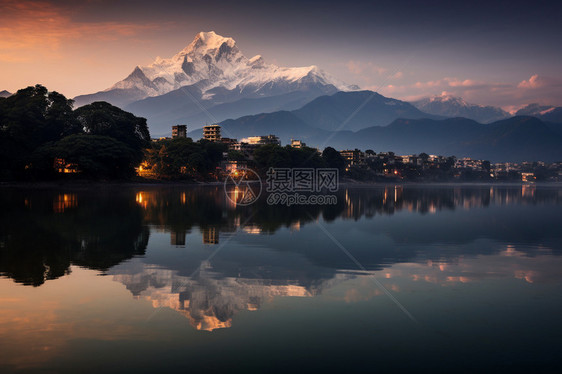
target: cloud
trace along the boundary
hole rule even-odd
[[[391,96],[408,101],[413,101],[425,97],[444,94],[459,96],[470,102],[478,104],[499,106],[510,112],[532,102],[536,102],[547,105],[562,105],[562,80],[555,78],[534,75],[518,83],[490,82],[468,78],[444,77],[436,80],[420,81],[408,84],[398,85],[389,84],[382,87],[379,91],[384,95]]]
[[[506,249],[494,255],[481,255],[471,258],[459,258],[453,262],[447,263],[428,261],[427,262],[395,264],[385,270],[388,278],[408,278],[415,282],[423,282],[439,284],[443,286],[454,285],[459,283],[484,282],[495,279],[520,279],[530,283],[556,283],[560,281],[561,276],[558,270],[562,263],[562,258],[549,255],[550,251],[538,256],[530,257],[512,245],[508,245]]]
[[[60,57],[59,49],[66,43],[79,41],[83,43],[88,43],[94,41],[106,41],[135,36],[141,32],[159,27],[154,24],[142,24],[111,22],[93,22],[87,23],[77,22],[72,19],[72,14],[69,10],[45,1],[25,1],[3,0],[0,7],[0,61],[11,62],[19,62],[39,58],[56,58]]]
[[[382,75],[387,72],[387,69],[376,65],[371,62],[364,62],[351,60],[346,63],[347,70],[352,73],[357,75],[361,75],[365,74],[368,75],[373,74]]]
[[[532,89],[542,87],[548,84],[547,80],[535,74],[535,75],[531,76],[528,80],[524,80],[519,83],[517,87],[520,88],[526,88],[526,89],[530,88]]]

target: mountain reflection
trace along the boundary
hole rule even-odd
[[[36,286],[69,273],[73,265],[97,270],[121,283],[137,298],[150,301],[155,308],[169,307],[184,315],[196,329],[210,331],[231,326],[237,312],[255,310],[274,297],[313,297],[341,283],[375,276],[394,292],[402,291],[396,279],[446,285],[479,281],[489,278],[508,278],[531,282],[546,282],[560,277],[557,270],[562,264],[562,233],[560,229],[562,191],[558,187],[518,186],[390,186],[374,188],[342,188],[337,194],[337,205],[292,206],[268,205],[264,197],[251,206],[237,207],[228,202],[222,187],[108,187],[96,190],[86,188],[64,191],[3,189],[0,199],[3,208],[0,217],[0,274],[22,284]],[[346,303],[363,300],[383,294],[371,284],[369,288],[348,290],[343,299]],[[365,268],[363,272],[317,228],[324,225]]]
[[[318,286],[308,286],[301,284],[297,280],[289,279],[280,281],[259,278],[231,277],[221,278],[219,274],[215,273],[209,263],[203,262],[200,270],[196,276],[190,277],[181,276],[175,271],[149,266],[133,260],[125,266],[112,269],[113,279],[124,284],[135,297],[150,301],[154,308],[167,307],[175,310],[187,317],[193,327],[199,330],[211,331],[220,328],[226,328],[231,327],[233,315],[242,310],[247,310],[251,311],[259,309],[262,304],[276,296],[309,297],[316,295],[319,291]]]

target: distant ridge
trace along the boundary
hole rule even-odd
[[[411,104],[403,101],[386,97],[372,91],[337,92],[333,95],[318,97],[298,110],[292,111],[296,116],[315,127],[327,130],[350,130],[354,131],[373,126],[384,126],[399,118],[427,118],[438,119],[442,117],[422,112]]]
[[[542,106],[536,103],[532,103],[534,104],[530,104],[516,112],[516,115],[520,115],[533,116],[545,121],[555,122],[562,123],[562,107],[546,106]]]
[[[482,123],[488,123],[503,119],[510,117],[510,114],[500,108],[467,103],[464,99],[450,95],[442,94],[412,102],[413,105],[423,112],[450,118],[459,117],[463,117],[475,120]]]
[[[462,117],[444,119],[423,117],[431,116],[416,109],[409,111],[410,104],[391,99],[368,91],[337,93],[328,98],[320,97],[296,111],[282,111],[247,116],[221,122],[224,136],[241,139],[247,136],[277,134],[285,145],[293,138],[303,140],[310,146],[323,148],[327,146],[332,146],[338,149],[372,149],[376,152],[385,151],[393,151],[402,154],[426,153],[485,159],[495,162],[548,161],[562,161],[562,124],[546,122],[532,116],[518,116],[486,124]],[[345,118],[358,131],[352,131],[342,122],[326,122],[325,117],[317,115],[329,107],[346,108],[349,113],[344,111],[340,118]],[[367,97],[372,97],[372,104],[367,103],[357,114],[357,118],[347,116]],[[372,126],[378,121],[387,120],[393,116],[391,122],[386,126]],[[202,134],[201,129],[190,132],[191,137],[200,138]],[[416,118],[404,118],[406,114],[417,116]],[[365,115],[361,115],[361,110],[365,110]]]
[[[7,97],[11,96],[12,94],[9,92],[5,90],[1,90],[3,91],[0,91],[0,97],[4,98]]]

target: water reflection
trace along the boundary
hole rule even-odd
[[[143,254],[149,239],[149,230],[143,223],[142,210],[125,196],[111,191],[104,193],[83,192],[69,193],[3,190],[0,199],[2,210],[0,217],[0,273],[26,285],[38,286],[49,280],[68,274],[71,264],[104,271],[128,258]]]
[[[207,261],[201,262],[201,267],[196,276],[188,277],[179,275],[177,271],[151,266],[147,266],[139,261],[133,261],[124,266],[110,270],[114,280],[123,283],[130,292],[137,298],[144,299],[150,301],[154,308],[168,307],[177,311],[188,318],[192,326],[199,330],[211,331],[220,328],[231,328],[233,315],[242,310],[255,311],[265,302],[279,296],[306,297],[313,296],[318,293],[318,288],[301,285],[297,280],[279,280],[275,281],[270,279],[238,277],[221,277]]]
[[[241,311],[254,311],[275,297],[313,297],[342,283],[377,276],[390,291],[398,293],[415,286],[401,282],[428,283],[442,286],[504,278],[533,282],[560,280],[562,233],[559,229],[562,195],[560,188],[525,186],[462,186],[446,187],[389,186],[382,188],[345,188],[337,192],[338,204],[331,206],[270,206],[262,199],[250,206],[237,207],[230,203],[221,187],[189,188],[109,188],[100,190],[53,191],[3,190],[0,201],[4,209],[0,217],[0,274],[22,284],[37,286],[70,273],[73,265],[99,271],[125,286],[135,298],[150,301],[154,308],[168,307],[184,315],[195,329],[211,331],[232,326],[234,316]],[[383,294],[371,284],[370,287],[347,289],[341,301],[356,302]],[[324,224],[367,270],[359,272],[356,265],[317,227]]]

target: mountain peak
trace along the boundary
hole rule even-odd
[[[218,34],[213,31],[205,32],[202,31],[197,34],[192,42],[185,48],[179,53],[183,55],[191,53],[198,51],[207,51],[217,49],[219,49],[225,42],[228,47],[233,48],[236,44],[233,38],[229,37],[224,37]]]
[[[259,98],[288,92],[313,90],[320,87],[343,90],[351,90],[356,88],[347,85],[328,74],[314,65],[305,67],[281,67],[268,63],[259,55],[249,59],[239,50],[233,38],[222,36],[213,31],[201,32],[197,34],[189,45],[170,58],[156,58],[154,62],[146,66],[137,66],[129,76],[103,92],[115,90],[126,90],[136,102],[139,97],[144,98],[163,95],[186,86],[195,86],[204,93],[203,100],[211,100],[218,92],[224,96],[228,91],[232,97],[241,96]]]
[[[436,95],[429,98],[429,102],[435,102],[448,103],[452,104],[466,107],[471,105],[473,104],[469,104],[461,97],[455,96],[451,94],[444,91],[440,95]]]

